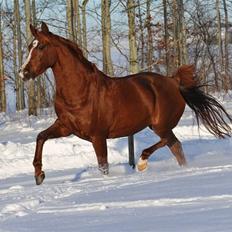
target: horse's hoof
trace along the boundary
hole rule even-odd
[[[144,159],[140,158],[137,164],[137,170],[141,172],[142,171],[146,170],[148,165],[148,160],[146,159],[142,160]]]
[[[35,176],[36,185],[41,185],[43,181],[45,178],[45,174],[42,170],[40,174],[41,175]]]
[[[109,169],[105,169],[99,168],[99,171],[104,175],[108,175],[109,173]]]
[[[100,172],[104,175],[108,175],[109,173],[109,168],[108,164],[103,164],[105,165],[99,165],[98,169],[99,169]]]
[[[109,170],[107,169],[105,170],[103,170],[102,173],[104,175],[108,175],[109,174]]]

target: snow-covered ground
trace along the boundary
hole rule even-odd
[[[123,138],[108,141],[110,172],[109,176],[103,176],[97,171],[96,159],[91,144],[73,136],[46,142],[43,155],[43,167],[47,177],[41,186],[35,186],[32,162],[34,154],[36,135],[51,124],[55,120],[55,116],[48,110],[39,118],[27,117],[25,112],[10,116],[0,114],[0,232],[27,232],[90,231],[116,231],[185,231],[189,232],[210,231],[232,231],[232,139],[219,140],[210,135],[205,129],[199,131],[193,123],[192,113],[187,109],[179,124],[174,130],[178,138],[183,142],[183,146],[188,162],[188,167],[180,168],[167,148],[160,149],[150,160],[148,170],[141,173],[131,169],[127,164],[127,139]],[[148,128],[135,136],[136,155],[138,159],[141,150],[159,140]],[[232,114],[232,102],[229,98],[222,102],[227,110]]]

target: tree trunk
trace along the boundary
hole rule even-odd
[[[29,83],[28,100],[28,114],[31,115],[37,115],[36,103],[35,88],[35,82],[32,80],[31,79]],[[32,36],[31,35],[30,29],[31,17],[31,9],[30,0],[25,0],[25,8],[26,26],[26,31],[27,45],[29,45],[30,40]]]
[[[103,54],[103,72],[110,75],[111,76],[113,76],[113,67],[111,57],[111,27],[110,8],[110,1],[112,0],[101,0],[101,18],[102,36]]]
[[[229,89],[232,89],[232,76],[230,75],[229,68],[229,59],[228,48],[228,44],[229,32],[228,34],[229,26],[228,13],[226,0],[223,0],[224,15],[225,19],[225,31],[224,48],[224,58],[225,56],[224,63],[225,71],[225,75],[228,81],[229,85]]]
[[[17,30],[16,25],[15,8],[15,0],[14,3],[14,23],[12,31],[13,29],[13,62],[14,72],[15,84],[16,100],[16,109],[17,111],[21,110],[19,108],[19,81],[20,79],[18,75],[18,71],[17,58]]]
[[[139,24],[140,38],[139,38],[141,45],[139,46],[141,46],[139,50],[140,50],[141,59],[140,62],[141,62],[140,65],[142,71],[144,69],[145,57],[144,48],[145,48],[144,31],[144,27],[142,15],[141,8],[140,0],[137,1],[138,9]]]
[[[187,50],[186,44],[186,40],[184,20],[184,11],[183,0],[173,0],[173,24],[174,40],[174,44],[175,52],[174,50],[175,62],[175,66],[177,67],[183,64],[184,64],[188,63]]]
[[[129,32],[128,37],[129,35],[129,53],[130,69],[130,73],[137,73],[139,70],[138,71],[137,53],[137,48],[136,39],[135,34],[136,36],[135,25],[135,4],[134,0],[127,0],[128,16],[128,20]]]
[[[222,40],[222,36],[221,21],[220,4],[219,0],[216,0],[216,7],[217,23],[217,35],[219,50],[219,62],[221,67],[220,68],[222,72],[224,66],[223,57],[223,53]]]
[[[83,40],[82,38],[83,43],[82,45],[83,53],[86,58],[88,57],[87,46],[87,32],[86,17],[86,6],[89,0],[84,0],[82,3],[82,32]]]
[[[151,18],[151,14],[150,10],[151,6],[151,0],[147,0],[146,9],[146,19],[147,35],[147,65],[148,71],[152,71],[153,65],[153,40],[152,31]]]
[[[165,55],[166,71],[166,75],[169,76],[170,74],[170,69],[169,64],[170,66],[169,57],[170,55],[168,46],[169,40],[168,26],[168,22],[167,5],[167,0],[163,0],[163,11],[164,19],[163,17],[164,21],[164,39]]]
[[[74,41],[77,42],[77,8],[78,10],[77,5],[77,0],[72,0],[73,12],[73,20],[72,25],[73,23],[73,29]]]
[[[36,92],[35,90],[36,99],[37,109],[39,109],[43,108],[44,103],[43,101],[44,97],[46,97],[47,96],[43,96],[42,92],[43,86],[42,87],[44,77],[43,73],[42,75],[38,76],[35,81],[35,88]],[[35,0],[31,0],[31,4],[32,18],[32,24],[35,26],[37,26],[36,8],[36,4]]]
[[[72,0],[67,0],[66,3],[66,12],[68,31],[68,38],[73,41],[75,41],[75,37],[74,20],[74,6],[73,2],[75,1]]]
[[[137,52],[137,48],[136,39],[135,34],[136,36],[135,25],[135,1],[133,0],[127,0],[127,6],[128,12],[127,10],[128,15],[128,19],[129,35],[128,33],[129,41],[129,54],[130,68],[130,72],[131,74],[136,73],[138,73],[139,69],[138,71]],[[129,164],[134,167],[135,166],[134,153],[134,140],[133,135],[132,135],[128,137],[129,149]]]
[[[77,41],[80,48],[82,47],[82,41],[81,26],[81,20],[80,11],[79,0],[76,0],[76,17],[77,23],[76,21],[77,31]]]
[[[220,3],[220,1],[218,0],[216,0],[216,7],[217,25],[217,37],[218,41],[219,55],[219,60],[220,68],[219,68],[222,78],[222,86],[227,92],[228,90],[228,86],[227,79],[225,74],[225,70],[223,54],[222,34],[221,23]]]
[[[16,109],[17,111],[22,110],[25,108],[24,86],[23,82],[21,78],[18,74],[18,68],[22,66],[22,48],[21,27],[20,20],[21,22],[19,7],[19,0],[14,0],[14,44],[15,50],[14,48],[15,60],[15,71],[16,99]]]
[[[1,12],[3,11],[0,11],[0,112],[6,112],[6,101],[5,84],[4,70],[4,66],[3,59],[4,59],[3,54],[3,48],[2,31],[2,23],[1,16],[2,18]]]

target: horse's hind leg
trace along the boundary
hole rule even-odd
[[[177,161],[180,166],[186,165],[186,162],[182,147],[180,142],[176,137],[172,131],[168,131],[170,132],[164,134],[159,142],[148,148],[143,151],[137,164],[137,169],[140,171],[142,171],[146,169],[147,167],[148,159],[153,152],[162,147],[166,145],[168,145],[169,148],[175,157]]]
[[[137,164],[137,169],[140,171],[142,171],[146,169],[147,167],[148,158],[150,157],[153,152],[162,147],[166,145],[167,145],[168,141],[166,138],[161,138],[161,140],[159,142],[144,150],[143,151]]]
[[[167,144],[169,148],[173,154],[176,158],[177,161],[180,166],[183,166],[187,164],[184,154],[181,143],[176,137],[173,132],[170,135],[168,144]]]

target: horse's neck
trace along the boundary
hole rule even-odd
[[[52,68],[54,74],[56,85],[56,94],[58,95],[62,95],[62,97],[67,97],[71,99],[76,100],[76,98],[85,97],[88,91],[87,90],[89,87],[91,83],[90,75],[88,75],[88,71],[85,66],[85,64],[84,64],[71,54],[66,53],[68,54],[58,54],[58,59],[54,66]]]

